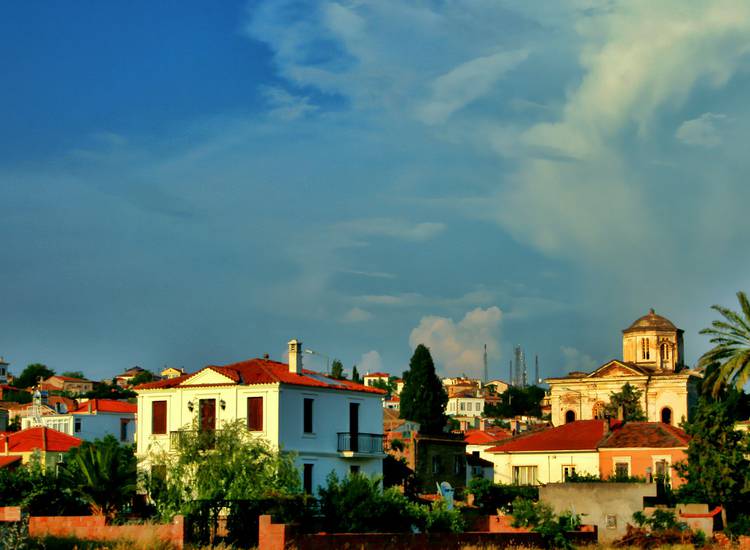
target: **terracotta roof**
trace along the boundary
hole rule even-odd
[[[116,413],[137,413],[137,405],[135,404],[117,400],[109,399],[89,399],[91,400],[81,403],[77,409],[70,411],[73,413],[89,413],[89,406],[91,406],[91,412]]]
[[[482,445],[489,444],[510,438],[512,434],[505,430],[490,431],[482,430],[470,430],[465,433],[464,441],[469,445]]]
[[[664,448],[687,447],[690,438],[681,428],[658,422],[626,422],[616,429],[600,443],[599,448]]]
[[[373,377],[378,377],[383,378],[381,377],[386,377],[386,378],[390,376],[390,374],[388,373],[374,372],[376,373],[369,373],[364,375],[364,378]]]
[[[82,442],[80,439],[50,428],[44,427],[35,427],[15,432],[6,432],[1,435],[8,438],[8,449],[10,453],[29,452],[37,449],[54,452],[67,452],[70,448],[79,446]],[[0,438],[0,449],[5,450],[5,442]]]
[[[387,392],[378,388],[363,385],[347,380],[337,380],[311,370],[303,369],[301,374],[291,373],[287,364],[265,359],[255,359],[223,366],[210,365],[193,374],[189,374],[170,379],[146,383],[136,386],[136,390],[162,389],[175,387],[190,378],[207,369],[212,370],[225,376],[237,384],[246,385],[277,383],[302,386],[353,391],[383,395]]]
[[[654,308],[650,309],[648,314],[641,317],[632,323],[628,328],[623,330],[624,333],[638,331],[646,329],[669,330],[673,331],[678,330],[674,324],[666,318],[655,313]]]
[[[394,395],[390,397],[392,398],[386,400],[386,401],[391,402],[400,402],[400,398],[398,395]]]
[[[92,382],[86,379],[59,375],[54,375],[45,380],[48,381],[54,379],[65,381],[76,382],[84,382],[88,383]]]
[[[23,458],[20,456],[0,456],[0,468],[3,468],[21,460]]]
[[[530,452],[553,451],[583,451],[588,450],[595,451],[599,443],[605,435],[606,420],[581,420],[553,428],[523,434],[504,441],[498,445],[487,450],[487,452]]]

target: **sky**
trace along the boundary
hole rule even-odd
[[[483,346],[487,344],[490,376],[507,378],[514,345],[522,345],[530,361],[538,355],[542,377],[589,369],[621,355],[621,331],[652,307],[685,330],[686,363],[693,365],[710,343],[698,332],[716,318],[712,303],[736,308],[736,291],[750,290],[748,240],[750,92],[750,6],[747,2],[563,0],[554,3],[495,0],[182,1],[116,3],[75,0],[68,2],[16,2],[4,6],[0,26],[0,351],[16,374],[28,363],[42,362],[59,371],[81,370],[93,379],[108,378],[135,364],[156,371],[167,365],[193,370],[268,354],[283,361],[287,341],[295,337],[319,354],[305,356],[307,368],[322,370],[336,357],[349,369],[403,373],[416,344],[428,344],[441,375],[481,375]]]

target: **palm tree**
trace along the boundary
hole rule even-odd
[[[703,393],[709,393],[716,398],[725,387],[733,386],[740,390],[750,378],[750,303],[744,292],[738,291],[737,297],[742,309],[741,314],[715,304],[711,308],[720,313],[724,319],[713,321],[710,328],[703,329],[700,333],[712,336],[710,342],[715,345],[700,358],[697,365],[698,369],[704,369],[705,375],[703,386]]]

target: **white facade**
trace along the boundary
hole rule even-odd
[[[295,453],[297,464],[301,472],[310,472],[312,489],[325,484],[327,475],[333,470],[341,477],[355,470],[370,476],[382,474],[382,442],[383,422],[382,393],[300,385],[283,382],[244,384],[225,376],[221,371],[232,367],[207,367],[173,387],[138,389],[137,456],[146,459],[151,451],[170,450],[170,434],[186,429],[195,429],[201,400],[212,400],[215,404],[215,429],[221,429],[222,424],[239,419],[248,420],[248,398],[262,398],[262,425],[254,434],[267,440],[276,448]],[[158,401],[166,402],[166,426],[163,433],[153,433],[153,403]],[[343,383],[306,371],[303,375],[297,365],[292,366],[298,369],[296,376],[339,384]],[[305,400],[312,400],[311,408],[312,416],[311,431],[305,432]],[[347,438],[349,433],[357,433],[360,448],[356,451],[344,450],[351,447]],[[350,425],[353,410],[358,412],[356,430]]]
[[[485,401],[484,397],[467,396],[449,398],[446,409],[446,414],[451,416],[470,417],[477,417],[483,414]]]
[[[599,455],[595,449],[584,451],[559,451],[483,453],[482,457],[492,461],[494,465],[494,482],[505,484],[530,484],[534,485],[563,482],[568,473],[599,475]]]
[[[48,428],[54,429],[83,440],[90,441],[103,438],[107,435],[111,435],[124,444],[135,444],[136,415],[132,413],[117,413],[97,412],[96,414],[82,413],[44,415],[40,417],[41,425]],[[21,419],[21,429],[26,429],[34,426],[34,418],[29,415]]]

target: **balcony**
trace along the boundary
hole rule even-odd
[[[170,432],[170,448],[175,449],[182,447],[194,447],[200,450],[211,450],[215,448],[217,434],[222,430],[180,430]]]
[[[383,454],[383,434],[361,433],[340,432],[337,434],[338,440],[337,451],[346,457],[351,457],[374,456]]]

